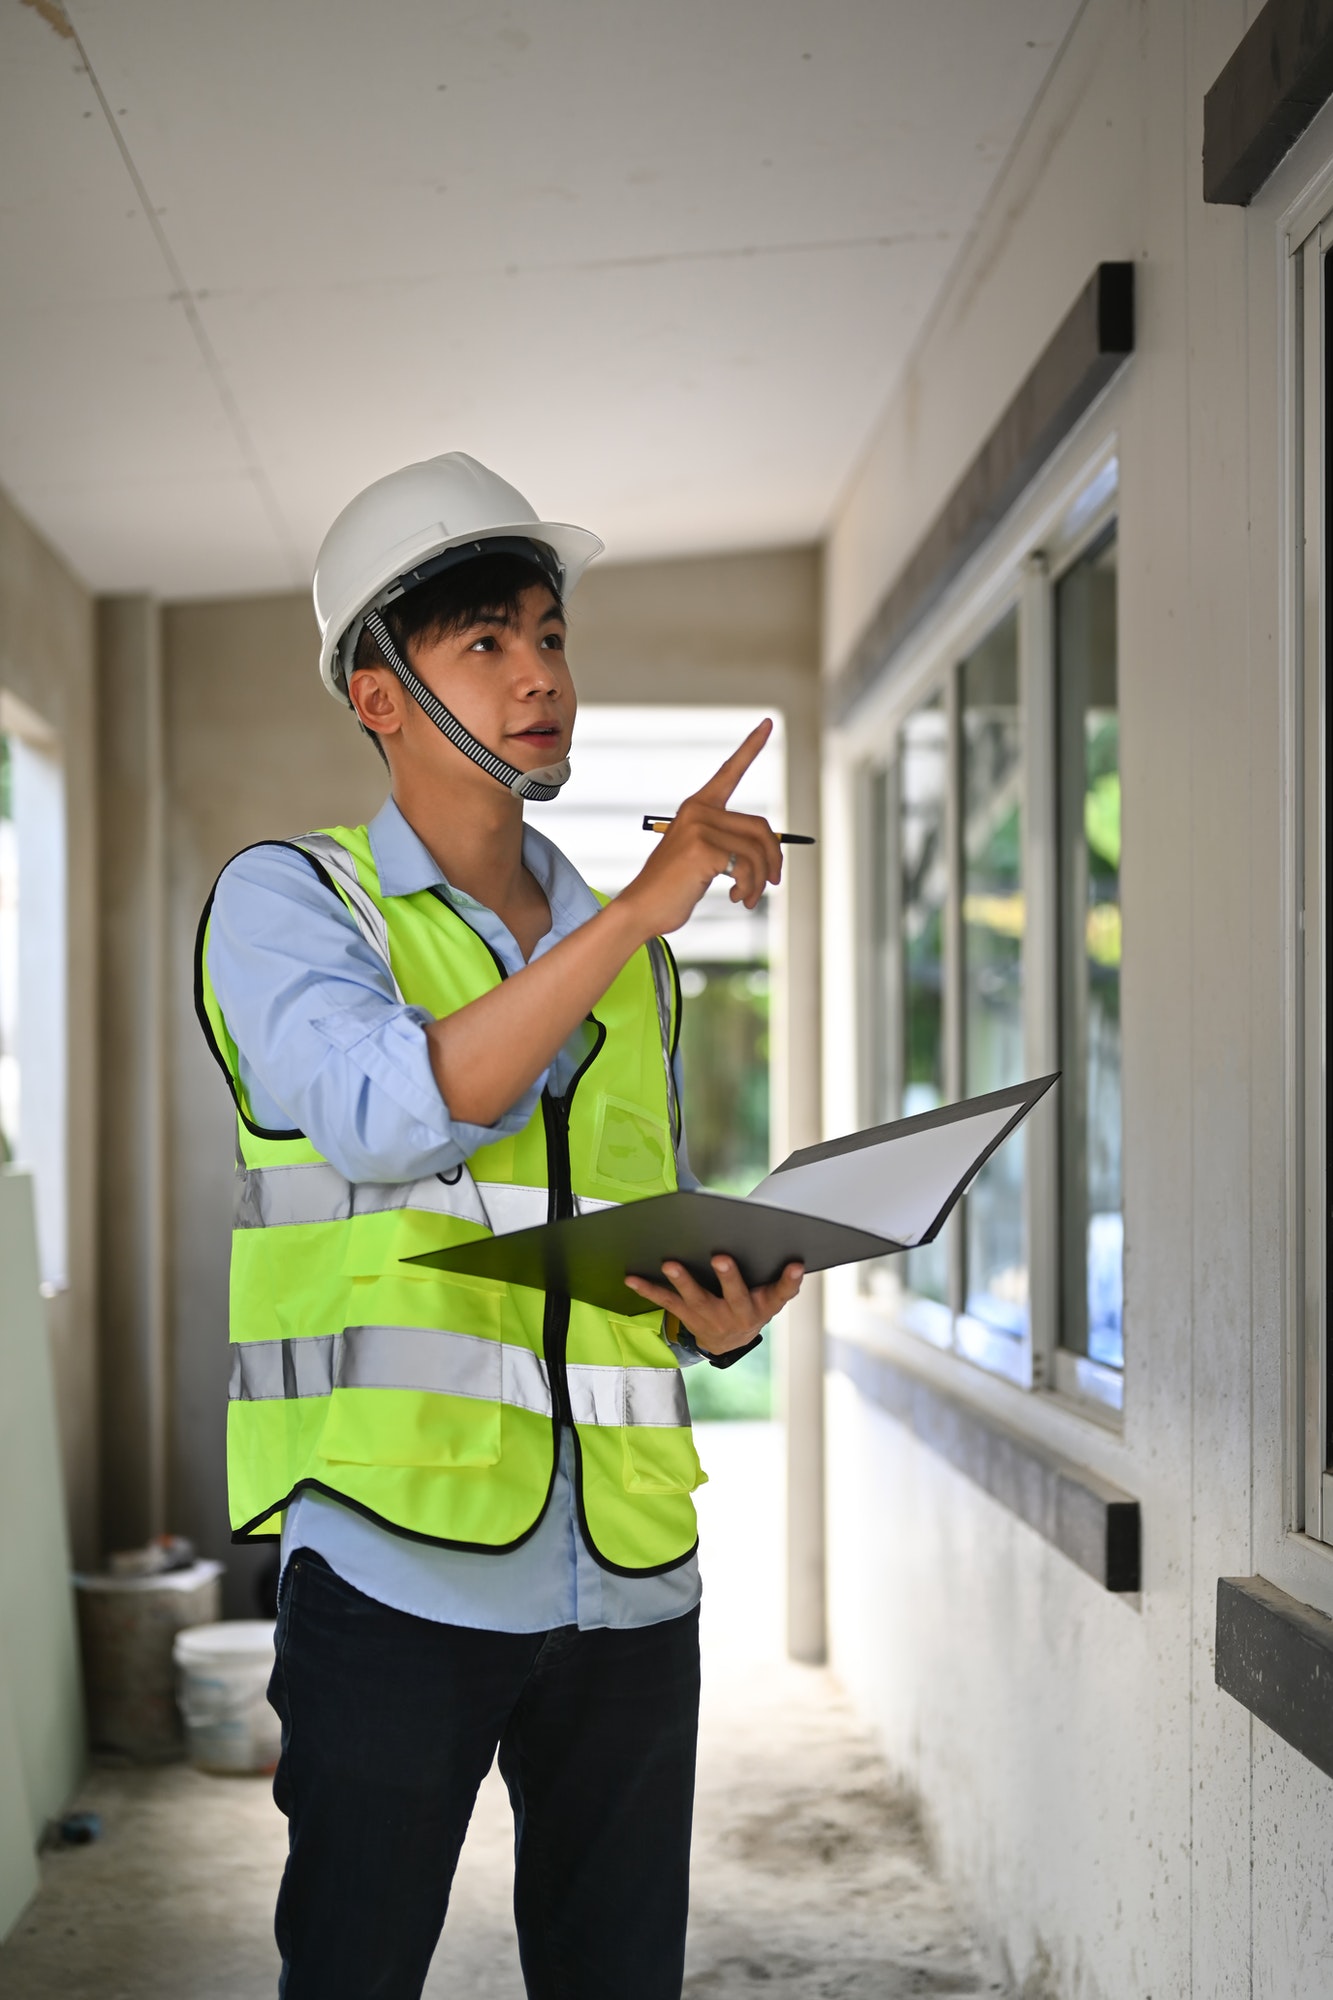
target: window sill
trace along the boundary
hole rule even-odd
[[[1034,1385],[1030,1379],[1027,1344],[993,1333],[998,1357],[975,1341],[956,1342],[955,1327],[979,1329],[980,1323],[906,1293],[881,1296],[847,1288],[839,1295],[826,1281],[826,1299],[837,1336],[855,1341],[937,1381],[935,1355],[946,1358],[946,1367],[967,1366],[969,1400],[989,1399],[993,1392],[1012,1413],[1008,1422],[1066,1456],[1083,1457],[1082,1446],[1074,1434],[1094,1425],[1097,1434],[1124,1443],[1124,1374],[1057,1347],[1049,1380]],[[919,1344],[934,1351],[922,1355]],[[1007,1421],[1002,1409],[997,1410],[1001,1422]],[[974,1383],[978,1397],[969,1396]]]
[[[1123,1421],[1123,1375],[1118,1371],[1060,1348],[1054,1355],[1054,1392],[1074,1406],[1084,1415],[1109,1427],[1118,1429]]]
[[[827,1351],[830,1366],[845,1374],[860,1393],[909,1429],[924,1443],[1106,1588],[1116,1594],[1135,1594],[1141,1589],[1141,1531],[1139,1503],[1119,1487],[909,1369],[898,1360],[855,1341],[829,1335]]]
[[[1024,1391],[1031,1388],[1029,1348],[1024,1338],[1001,1332],[964,1312],[954,1321],[956,1350],[963,1359]]]
[[[1218,1579],[1215,1673],[1216,1684],[1328,1776],[1333,1777],[1333,1620],[1284,1592],[1260,1576]]]

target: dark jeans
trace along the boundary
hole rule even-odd
[[[698,1612],[638,1630],[504,1634],[433,1623],[390,1609],[356,1591],[310,1552],[297,1552],[284,1579],[270,1698],[282,1721],[282,1752],[273,1792],[289,1823],[289,1856],[276,1909],[282,2000],[417,2000],[448,1908],[452,1878],[479,1785],[497,1753],[516,1819],[514,1911],[524,1978],[530,2000],[679,2000],[682,1985],[699,1685]]]

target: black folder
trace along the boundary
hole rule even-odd
[[[811,1272],[903,1251],[932,1241],[984,1164],[1057,1079],[1052,1075],[806,1148],[791,1155],[746,1197],[682,1190],[478,1240],[404,1261],[558,1293],[628,1316],[660,1310],[622,1283],[628,1273],[660,1282],[663,1260],[678,1260],[711,1292],[721,1291],[709,1259],[720,1252],[732,1256],[749,1287],[772,1283],[791,1260]]]

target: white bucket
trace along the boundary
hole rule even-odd
[[[250,1773],[272,1771],[280,1752],[280,1724],[265,1695],[274,1662],[274,1625],[263,1621],[233,1621],[189,1628],[178,1633],[172,1649],[178,1677],[178,1699],[185,1726],[190,1759],[198,1768],[215,1773]]]

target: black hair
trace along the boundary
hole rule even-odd
[[[441,572],[383,607],[381,614],[398,648],[411,660],[411,648],[420,640],[435,641],[466,630],[484,616],[517,621],[522,595],[537,583],[549,590],[556,610],[563,616],[563,601],[551,577],[536,563],[514,553],[483,554]],[[356,641],[351,672],[388,664],[372,634],[364,627]],[[361,726],[386,764],[388,759],[378,734]]]
[[[483,617],[499,617],[511,622],[518,618],[522,594],[538,583],[552,595],[555,609],[563,615],[563,603],[550,578],[535,564],[513,554],[483,555],[441,573],[385,606],[381,614],[398,647],[410,657],[413,646],[420,640],[438,640],[467,629]],[[372,634],[363,628],[355,648],[352,671],[386,664]]]

